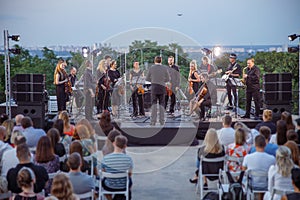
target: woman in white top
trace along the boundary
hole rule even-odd
[[[291,152],[289,148],[285,146],[280,146],[276,152],[276,163],[275,165],[271,165],[268,172],[268,192],[266,192],[264,196],[264,200],[270,200],[272,195],[272,191],[275,187],[277,189],[289,191],[293,191],[293,187],[291,177],[291,171],[295,166],[291,158]],[[273,199],[277,200],[281,199],[281,195],[276,194]]]

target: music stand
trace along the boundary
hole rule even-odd
[[[236,90],[237,94],[237,101],[236,99],[237,105],[235,107],[235,118],[238,118],[239,114],[238,116],[239,102],[239,89],[237,88],[242,87],[244,87],[244,85],[241,81],[240,79],[236,78],[229,78],[229,82],[230,80],[232,84],[236,86],[237,92]]]

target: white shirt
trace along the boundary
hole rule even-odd
[[[4,153],[1,161],[2,163],[2,165],[1,176],[6,177],[8,170],[12,168],[16,167],[16,166],[19,162],[19,161],[16,154],[16,149],[14,148],[15,149],[11,149],[5,152]]]
[[[217,131],[218,138],[221,144],[225,146],[227,146],[232,143],[234,143],[235,139],[235,130],[231,127],[227,127],[229,128],[222,128]]]

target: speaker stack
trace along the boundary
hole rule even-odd
[[[286,111],[291,112],[292,110],[292,74],[290,73],[267,73],[269,74],[264,74],[263,79],[263,108],[266,109],[282,111]]]
[[[12,80],[12,91],[13,97],[17,105],[17,113],[25,116],[29,116],[32,120],[35,128],[45,128],[45,112],[46,108],[45,85],[45,74],[17,74]]]

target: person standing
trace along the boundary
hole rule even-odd
[[[243,76],[244,81],[245,79],[246,91],[246,112],[244,116],[241,117],[244,118],[250,118],[251,103],[252,99],[253,98],[255,105],[255,119],[259,119],[260,107],[260,92],[259,94],[260,86],[260,81],[259,83],[260,77],[260,69],[256,66],[254,62],[254,58],[251,58],[247,60],[247,65],[246,72]]]
[[[66,110],[66,104],[68,97],[67,91],[67,87],[68,81],[69,81],[68,76],[65,70],[66,63],[65,62],[63,59],[59,59],[54,73],[54,83],[56,86],[56,92],[57,102],[58,112],[65,110]]]
[[[75,85],[76,80],[77,82],[77,75],[76,77],[77,69],[75,67],[71,67],[69,77],[70,83],[71,81],[71,86],[74,87]]]
[[[143,86],[141,83],[141,79],[145,78],[144,77],[144,73],[139,67],[139,62],[135,61],[133,64],[133,68],[130,72],[129,77],[130,83],[130,87],[132,92],[131,99],[132,97],[133,109],[132,117],[137,117],[138,114],[142,116],[146,115],[145,114],[144,107],[144,91]]]
[[[119,85],[116,85],[116,84],[119,80],[120,76],[121,77],[120,73],[117,69],[117,62],[114,60],[112,60],[110,66],[110,68],[107,73],[108,73],[109,80],[111,81],[111,87],[110,92],[111,96],[112,114],[113,116],[117,116],[118,108],[118,107],[121,103],[121,97],[119,91]]]
[[[192,60],[190,63],[190,70],[188,79],[189,83],[189,93],[190,95],[195,94],[198,92],[200,83],[200,79],[197,69],[197,65],[196,60]]]
[[[168,59],[168,63],[169,67],[168,69],[170,76],[171,80],[170,81],[170,85],[167,87],[169,91],[168,91],[166,96],[165,94],[165,109],[167,109],[167,103],[168,105],[169,96],[171,99],[171,103],[170,105],[168,114],[173,115],[174,113],[174,109],[176,101],[176,93],[177,91],[180,87],[180,77],[179,68],[178,66],[174,64],[174,58],[173,56],[169,56]]]
[[[235,110],[238,102],[237,87],[237,83],[235,79],[235,78],[239,78],[242,74],[242,71],[240,65],[236,62],[236,58],[237,58],[236,54],[232,53],[231,55],[230,53],[229,60],[230,62],[227,69],[225,73],[227,76],[228,77],[226,81],[226,87],[228,98],[229,104],[227,108],[228,109],[233,109],[233,107],[234,105]],[[232,99],[232,95],[233,93],[234,99],[234,103],[233,105]],[[232,90],[232,94],[231,93]]]
[[[84,83],[85,101],[85,118],[89,120],[93,119],[92,114],[93,116],[94,99],[95,95],[94,90],[95,92],[95,84],[96,86],[92,72],[92,64],[88,59],[85,64],[86,68],[84,74],[83,73],[84,79]]]
[[[98,115],[104,110],[107,110],[108,108],[108,104],[109,96],[105,94],[107,92],[105,84],[106,84],[107,80],[107,69],[105,66],[105,61],[103,58],[99,63],[97,69],[97,78],[96,95],[95,99],[97,110],[97,115]],[[98,118],[101,117],[99,116],[98,116]],[[107,106],[104,106],[105,105]]]
[[[161,125],[164,125],[165,121],[164,120],[164,114],[165,110],[164,109],[165,103],[166,87],[166,83],[170,81],[170,76],[167,67],[162,65],[161,62],[162,62],[162,58],[160,56],[156,56],[154,60],[154,65],[152,65],[148,72],[146,79],[146,81],[152,82],[151,83],[151,121],[150,125],[153,126],[155,125],[157,117],[157,100],[159,103],[159,120]]]

